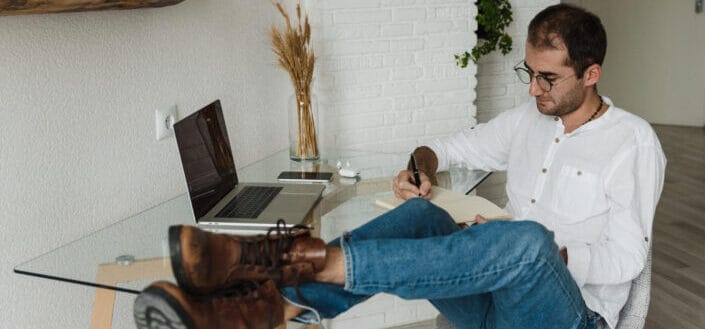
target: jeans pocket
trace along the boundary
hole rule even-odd
[[[587,313],[585,329],[595,329],[600,328],[599,324],[600,324],[602,317],[597,313],[589,309],[586,309],[586,315]]]

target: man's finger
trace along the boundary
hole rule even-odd
[[[417,188],[413,182],[413,179],[410,172],[407,170],[402,170],[393,180],[393,189],[396,197],[405,200],[415,197],[418,197],[420,193],[419,188]]]
[[[430,181],[422,179],[423,183],[421,185],[419,189],[421,196],[427,199],[430,199],[431,197],[432,187]]]
[[[477,224],[483,224],[487,223],[487,219],[481,215],[479,215],[479,214],[475,216],[475,220]]]

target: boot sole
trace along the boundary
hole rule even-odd
[[[134,318],[137,329],[153,329],[157,328],[170,329],[197,329],[192,319],[176,299],[159,287],[147,287],[136,299],[134,304],[133,313]]]
[[[182,226],[173,226],[169,227],[169,245],[171,262],[172,270],[174,276],[179,286],[187,290],[192,290],[188,283],[182,262],[181,257],[181,247],[180,240],[181,230]]]

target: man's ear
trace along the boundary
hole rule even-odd
[[[591,65],[584,71],[583,77],[584,79],[584,86],[587,87],[594,86],[600,80],[602,72],[601,65],[600,65],[596,63]]]

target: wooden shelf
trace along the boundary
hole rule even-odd
[[[104,10],[147,8],[162,7],[177,4],[185,0],[0,0],[0,15],[23,15],[49,13],[70,12]]]

